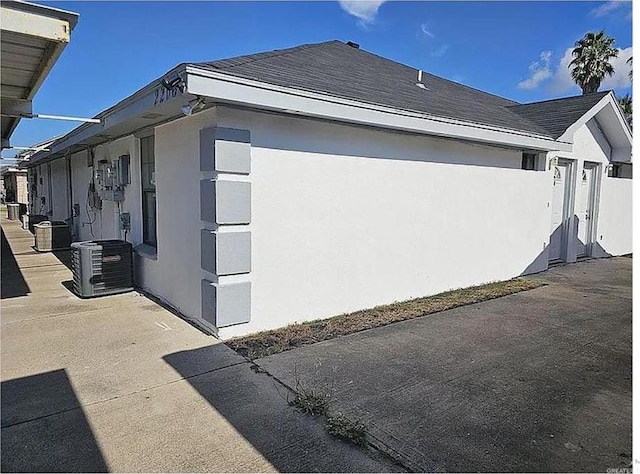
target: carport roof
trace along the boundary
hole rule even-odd
[[[2,1],[1,48],[2,55],[0,60],[2,105],[1,134],[4,148],[22,116],[31,115],[31,100],[46,77],[69,40],[71,31],[77,24],[78,14],[45,6],[19,1]]]

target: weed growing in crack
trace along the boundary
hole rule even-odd
[[[294,406],[304,413],[310,414],[314,416],[323,415],[327,415],[330,406],[334,388],[335,379],[332,376],[329,385],[322,386],[319,388],[311,388],[302,383],[298,371],[297,365],[294,365],[293,375],[295,383],[294,388],[295,398],[291,401],[289,401],[290,405]],[[315,370],[317,375],[322,364],[321,360],[317,360],[315,364]]]
[[[289,403],[304,413],[310,414],[315,416],[320,415],[325,415],[328,411],[330,402],[330,398],[327,394],[321,393],[317,393],[312,390],[308,392],[297,393],[294,399]]]
[[[366,443],[366,439],[367,429],[365,424],[359,421],[355,421],[342,414],[338,414],[327,417],[327,432],[332,435],[348,441],[360,446],[364,446]]]

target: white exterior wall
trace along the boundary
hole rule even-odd
[[[16,196],[16,202],[23,204],[28,204],[27,179],[27,172],[19,173],[15,174]]]
[[[599,219],[597,231],[599,245],[606,254],[615,256],[632,253],[633,249],[632,203],[633,183],[631,179],[605,177],[602,186],[600,201]]]
[[[87,166],[87,151],[74,154],[71,158],[73,190],[73,202],[79,205],[80,215],[75,220],[75,240],[125,239],[124,231],[120,229],[118,204],[113,201],[102,200],[102,210],[96,213],[88,207],[87,192],[92,178],[93,168]],[[125,187],[125,199],[120,204],[120,213],[130,213],[131,228],[126,237],[134,247],[142,243],[142,217],[141,176],[139,140],[131,135],[94,148],[94,162],[104,159],[112,161],[125,154],[130,155],[130,184]],[[162,272],[158,260],[135,253],[135,273],[136,283],[145,290],[163,299]]]
[[[3,194],[8,190],[14,193],[15,202],[24,204],[28,204],[27,183],[27,172],[22,172],[8,171],[0,180],[0,188],[3,192]]]
[[[157,255],[151,256],[136,252],[136,282],[144,289],[177,309],[186,316],[194,319],[200,317],[200,271],[199,142],[199,130],[214,125],[215,110],[205,112],[157,127],[155,131],[155,148],[157,207]],[[82,151],[71,156],[72,188],[72,204],[79,204],[80,214],[74,221],[75,240],[124,239],[124,233],[120,228],[118,203],[102,200],[102,210],[95,213],[87,208],[87,194],[93,171],[87,164],[87,151]],[[131,135],[94,148],[95,163],[103,159],[112,161],[125,154],[130,155],[130,183],[125,189],[125,200],[120,204],[121,212],[129,212],[131,217],[131,229],[126,238],[135,246],[142,243],[142,204],[139,140]],[[64,158],[37,167],[39,176],[43,177],[42,185],[38,184],[38,199],[36,210],[40,209],[39,197],[45,195],[47,202],[42,211],[49,213],[53,204],[53,219],[65,220],[69,215],[66,164]],[[49,201],[48,167],[51,167],[51,192],[53,199]]]
[[[118,207],[117,202],[102,200],[102,210],[95,215],[90,209],[90,216],[87,211],[87,199],[88,187],[92,178],[93,168],[87,166],[87,151],[82,151],[71,156],[72,177],[73,189],[73,204],[78,204],[80,208],[80,215],[75,222],[76,240],[124,239],[124,232],[120,230]],[[131,184],[125,187],[125,199],[121,204],[121,212],[131,212],[132,229],[126,239],[136,245],[141,242],[142,235],[141,224],[140,183],[140,166],[138,148],[138,140],[131,136],[123,138],[95,148],[95,163],[102,159],[112,161],[125,154],[130,154],[130,170]],[[64,160],[56,160],[51,165],[64,164]]]
[[[49,177],[49,168],[50,164],[46,163],[36,167],[37,173],[37,180],[36,184],[37,190],[37,195],[35,199],[30,197],[33,206],[30,214],[50,216],[52,214],[51,203],[51,195]],[[46,199],[44,205],[41,200],[42,196]]]
[[[155,128],[155,152],[157,207],[157,261],[145,259],[154,266],[145,267],[142,273],[143,279],[150,292],[167,302],[189,318],[194,319],[199,318],[201,313],[200,212],[200,161],[199,130],[213,126],[215,121],[215,112],[210,110],[188,117],[183,118]]]
[[[543,171],[521,171],[521,151],[440,139],[218,107],[155,128],[155,153],[157,201],[157,255],[136,255],[136,283],[192,319],[201,321],[201,280],[213,278],[201,269],[201,229],[209,226],[200,217],[199,180],[215,176],[200,171],[200,130],[214,126],[248,130],[251,134],[251,172],[247,178],[251,183],[251,223],[241,230],[251,231],[251,273],[221,277],[227,284],[246,277],[251,283],[251,322],[219,329],[219,336],[226,338],[393,302],[540,271],[547,269],[553,176],[547,165]],[[610,151],[596,128],[587,124],[575,133],[574,152],[560,155],[575,161],[574,174],[581,173],[584,160],[601,163],[597,240],[605,253],[617,255],[631,252],[631,180],[605,177]],[[116,203],[105,200],[91,231],[86,210],[87,188],[92,176],[85,151],[72,156],[73,202],[79,204],[81,214],[76,221],[76,240],[122,238]],[[130,179],[121,211],[130,213],[132,227],[127,239],[135,245],[142,243],[142,219],[139,139],[129,136],[95,148],[95,161],[131,155]],[[48,196],[47,164],[38,167],[44,182],[38,194]],[[56,189],[53,203],[56,220],[59,200],[67,193]],[[61,160],[51,164],[53,177],[66,168]],[[54,179],[54,188],[65,181]]]
[[[50,187],[50,197],[51,201],[48,206],[50,220],[63,221],[70,217],[70,208],[68,198],[68,180],[66,162],[62,159],[50,163],[52,185]],[[46,180],[47,174],[44,175]]]
[[[219,108],[218,126],[251,130],[252,160],[252,273],[252,322],[221,329],[219,334],[225,338],[312,319],[320,318],[452,289],[504,279],[547,268],[545,250],[549,237],[551,173],[520,170],[521,155],[519,151],[309,121]]]
[[[74,219],[74,226],[75,240],[81,241],[88,240],[94,240],[99,235],[98,231],[100,227],[100,219],[98,215],[95,222],[91,227],[89,224],[90,220],[87,214],[87,196],[88,186],[92,176],[92,168],[87,166],[87,152],[81,152],[71,155],[72,187],[72,198],[73,204],[78,204],[80,208],[80,215]],[[93,227],[93,236],[90,232]]]
[[[607,176],[606,167],[610,163],[611,149],[601,131],[591,121],[577,130],[574,135],[574,150],[573,154],[578,164],[578,169],[582,170],[584,161],[596,162],[601,164],[600,185],[600,193],[598,211],[598,218],[596,230],[597,256],[618,255],[624,255],[632,252],[632,180],[627,178],[613,178]],[[577,193],[582,190],[578,186]]]

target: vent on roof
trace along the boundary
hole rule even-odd
[[[349,40],[346,44],[351,47],[357,49],[361,48],[359,47],[361,46],[357,43],[350,41]]]
[[[418,76],[417,80],[416,85],[417,86],[422,89],[429,90],[422,82],[422,78],[423,72],[422,70],[418,70]]]

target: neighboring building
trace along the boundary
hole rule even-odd
[[[77,23],[78,15],[73,13],[41,5],[18,1],[3,1],[0,8],[0,18],[2,53],[0,58],[1,82],[0,86],[2,115],[1,120],[1,149],[10,147],[9,140],[21,118],[32,116],[32,99],[69,41],[71,32]]]
[[[12,203],[18,203],[28,205],[27,179],[27,171],[23,169],[19,169],[14,167],[4,167],[0,173],[1,175],[4,188],[4,196],[5,202]]]
[[[33,156],[28,166],[38,177],[38,196],[50,195],[51,217],[60,221],[72,216],[77,240],[125,238],[136,246],[136,282],[203,328],[224,338],[459,288],[546,270],[549,263],[631,253],[631,132],[611,91],[523,105],[440,78],[358,49],[357,45],[334,41],[208,63],[182,64],[98,116],[102,123],[82,125]]]

